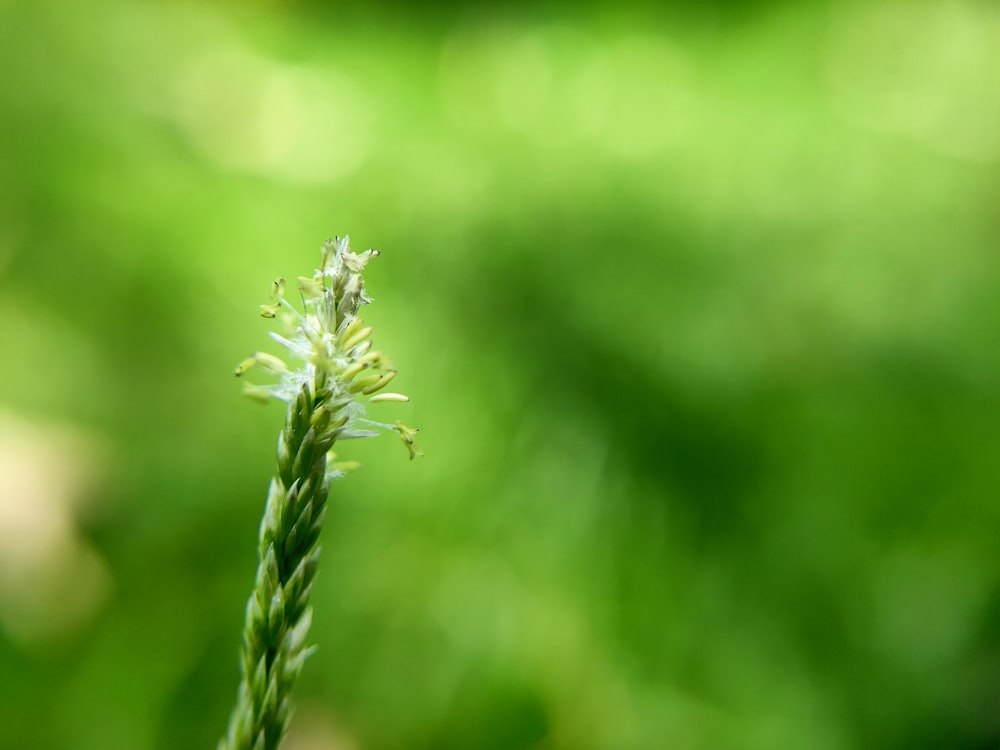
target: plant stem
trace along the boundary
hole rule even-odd
[[[313,388],[302,387],[295,401],[289,404],[287,419],[279,441],[277,474],[272,480],[260,531],[259,560],[255,585],[247,604],[242,651],[242,676],[237,703],[231,715],[227,736],[220,744],[220,750],[275,750],[284,734],[290,714],[290,693],[309,651],[304,644],[310,621],[309,596],[320,553],[319,541],[330,484],[326,471],[327,453],[336,438],[329,426],[337,421],[328,408],[331,393],[316,382]]]
[[[258,566],[254,589],[247,603],[241,662],[241,682],[226,736],[219,742],[219,750],[277,750],[287,727],[291,710],[291,691],[310,650],[304,645],[311,619],[309,597],[320,554],[319,541],[331,480],[348,468],[348,464],[327,465],[333,458],[332,447],[337,440],[375,436],[377,431],[356,428],[359,424],[396,430],[412,458],[421,453],[414,443],[415,430],[399,422],[389,425],[364,419],[364,402],[407,401],[406,395],[380,392],[395,376],[382,352],[370,351],[372,327],[365,327],[358,315],[360,307],[370,301],[365,294],[361,271],[378,252],[351,253],[347,237],[326,242],[321,252],[321,266],[312,277],[298,277],[305,313],[299,313],[285,298],[285,278],[279,277],[272,286],[272,304],[261,305],[261,316],[274,320],[281,311],[286,334],[271,336],[303,364],[293,369],[275,355],[259,352],[241,362],[234,373],[239,377],[255,366],[279,378],[277,385],[261,386],[247,384],[247,393],[257,398],[275,398],[288,404],[286,422],[278,440],[277,473],[272,479],[260,530]]]

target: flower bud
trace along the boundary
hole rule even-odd
[[[371,301],[365,291],[362,273],[370,260],[380,254],[372,249],[356,254],[351,252],[347,236],[326,241],[321,250],[321,267],[311,276],[299,276],[298,283],[304,308],[301,312],[285,297],[286,279],[280,276],[272,283],[270,304],[260,305],[260,314],[281,324],[270,335],[298,365],[288,365],[284,359],[261,351],[240,363],[235,370],[239,377],[255,365],[278,378],[278,383],[266,386],[246,385],[245,392],[252,397],[264,401],[274,398],[294,405],[306,397],[310,405],[311,427],[330,441],[369,437],[378,433],[365,427],[398,431],[412,458],[421,453],[413,443],[416,431],[399,423],[395,426],[370,420],[365,415],[365,403],[407,402],[408,396],[383,390],[397,375],[383,352],[374,349],[371,337],[374,331],[357,316],[360,306]],[[327,477],[342,473],[349,465],[327,463]]]

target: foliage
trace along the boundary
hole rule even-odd
[[[1000,743],[998,561],[1000,263],[996,255],[1000,27],[988,4],[974,2],[694,4],[676,12],[629,4],[437,11],[286,4],[39,3],[0,2],[0,206],[0,384],[4,409],[40,428],[69,425],[89,439],[87,452],[40,440],[42,469],[0,491],[0,746],[33,750],[210,747],[229,709],[237,633],[279,415],[245,408],[228,377],[233,362],[259,347],[245,316],[274,268],[300,268],[331,227],[346,227],[385,253],[366,273],[379,299],[367,316],[408,381],[402,420],[420,424],[427,458],[412,472],[388,440],[352,443],[349,457],[371,467],[340,483],[323,529],[324,567],[313,588],[315,654],[300,678],[288,746],[612,750],[671,747],[844,750],[996,747]],[[41,503],[36,492],[80,455],[94,477],[70,501]]]

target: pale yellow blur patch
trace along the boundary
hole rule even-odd
[[[346,73],[332,65],[319,62],[291,63],[257,51],[243,39],[238,28],[225,16],[204,7],[149,6],[122,13],[115,28],[119,39],[143,38],[159,52],[155,56],[138,49],[139,64],[120,73],[133,89],[133,95],[151,115],[171,122],[200,155],[219,169],[280,181],[310,184],[331,184],[353,173],[367,160],[372,149],[373,99]],[[168,67],[161,66],[165,55],[171,61]]]
[[[550,54],[544,38],[539,33],[526,33],[512,40],[506,54],[499,59],[495,70],[494,93],[499,114],[504,123],[510,128],[523,130],[529,133],[538,126],[538,120],[544,116],[550,98],[553,74]]]
[[[332,69],[285,64],[259,55],[235,43],[203,50],[181,65],[173,83],[170,113],[184,133],[205,156],[225,168],[293,182],[330,184],[352,173],[364,163],[370,150],[370,103],[359,87],[348,77]]]
[[[670,149],[689,136],[693,121],[699,113],[693,65],[680,49],[663,37],[636,34],[616,39],[611,43],[595,49],[581,67],[572,91],[580,128],[613,155],[625,159],[642,159]]]
[[[621,160],[641,159],[674,148],[688,136],[698,111],[694,65],[678,46],[656,35],[630,34],[608,39],[596,39],[582,30],[565,26],[525,27],[499,24],[473,25],[457,28],[443,48],[440,71],[440,91],[443,108],[454,124],[462,129],[496,130],[498,124],[546,149],[594,148]]]
[[[344,729],[337,724],[328,712],[319,707],[306,704],[298,707],[295,712],[288,733],[281,746],[283,750],[359,750],[360,746]]]
[[[1000,15],[990,3],[958,2],[939,3],[915,2],[852,7],[840,14],[832,34],[827,61],[832,100],[838,112],[849,121],[865,127],[906,138],[926,148],[948,156],[978,162],[995,163],[1000,160],[1000,99],[995,95],[1000,81]]]
[[[9,414],[0,413],[0,625],[22,646],[40,646],[70,638],[96,616],[108,599],[111,581],[107,564],[80,534],[75,518],[99,478],[102,454],[92,439],[68,427],[36,424]]]

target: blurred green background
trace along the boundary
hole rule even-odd
[[[0,1],[0,746],[6,750],[213,748],[235,696],[242,611],[254,575],[256,534],[283,410],[246,401],[231,368],[267,340],[257,309],[275,276],[309,273],[324,239],[338,233],[383,251],[368,275],[377,344],[391,355],[412,403],[391,411],[420,428],[426,457],[411,464],[395,438],[343,446],[364,468],[334,486],[314,604],[316,654],[306,666],[287,750],[997,749],[1000,740],[1000,14],[992,1],[930,2],[615,3],[436,6],[377,4]]]

